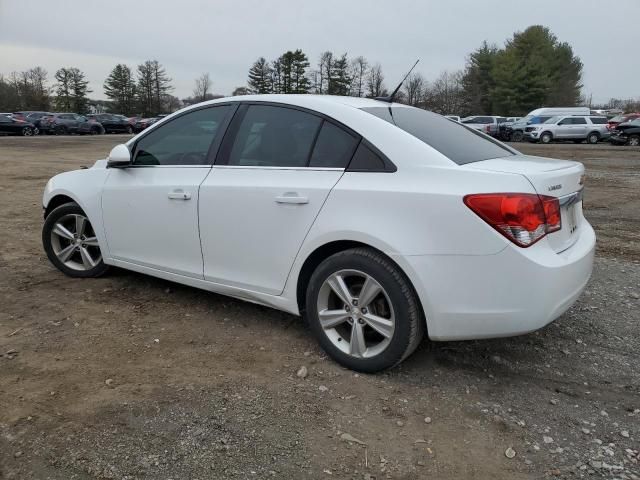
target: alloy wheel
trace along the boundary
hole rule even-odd
[[[322,329],[333,345],[348,355],[358,358],[371,358],[383,352],[391,342],[395,328],[395,316],[392,304],[386,291],[372,276],[357,270],[341,270],[329,276],[324,282],[319,292],[317,303],[318,318]]]
[[[85,271],[91,270],[99,264],[102,258],[98,242],[93,229],[89,221],[84,215],[78,214],[68,214],[63,216],[56,222],[51,231],[51,245],[56,256],[65,266],[74,270]]]
[[[633,146],[640,146],[640,137],[634,136],[632,136],[628,141],[628,145]]]

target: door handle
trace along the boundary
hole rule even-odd
[[[287,192],[275,198],[276,203],[283,204],[305,204],[309,203],[308,197],[301,196],[296,192]]]
[[[169,192],[168,194],[168,198],[172,200],[190,200],[191,198],[191,193],[185,191],[180,189],[181,190],[174,190]]]

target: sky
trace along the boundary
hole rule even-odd
[[[416,59],[421,59],[416,70],[432,81],[444,70],[453,71],[464,67],[467,56],[485,40],[500,46],[516,32],[536,23],[549,27],[560,40],[568,42],[584,64],[584,93],[598,103],[612,98],[640,98],[640,62],[636,60],[640,0],[616,0],[614,9],[625,14],[607,15],[614,4],[600,0],[541,0],[531,3],[502,0],[327,0],[316,1],[286,0],[110,0],[101,2],[82,0],[0,0],[0,73],[6,74],[39,65],[48,70],[50,83],[56,70],[63,66],[75,66],[84,71],[93,91],[91,98],[105,99],[102,87],[105,78],[117,63],[125,63],[134,68],[146,59],[156,59],[165,66],[175,88],[173,95],[184,98],[192,94],[195,78],[206,71],[211,74],[214,92],[229,95],[236,86],[246,86],[248,68],[259,56],[272,60],[285,51],[300,48],[308,55],[313,67],[323,51],[365,56],[369,63],[381,63],[388,87],[393,88]]]

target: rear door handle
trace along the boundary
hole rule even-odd
[[[296,192],[287,192],[277,197],[276,196],[275,201],[280,204],[305,204],[309,203],[308,197],[301,196]]]
[[[191,193],[185,191],[181,189],[175,189],[177,190],[170,191],[168,194],[168,198],[172,200],[190,200],[191,198]]]

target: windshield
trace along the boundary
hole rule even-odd
[[[552,117],[542,123],[549,124],[554,124],[558,122],[562,117],[560,116],[554,116]]]
[[[632,125],[640,125],[640,118],[637,118],[629,122]]]
[[[367,107],[362,110],[382,119],[409,133],[441,153],[459,165],[495,158],[504,157],[517,154],[515,152],[499,142],[457,122],[452,122],[440,115],[422,109],[407,107]]]
[[[624,115],[617,115],[610,119],[609,122],[611,122],[620,123],[624,121],[625,117]]]

